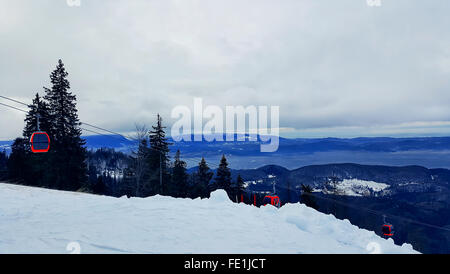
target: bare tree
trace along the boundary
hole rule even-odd
[[[133,164],[134,173],[136,184],[135,194],[138,198],[141,194],[142,186],[147,177],[148,173],[148,167],[147,158],[149,150],[148,141],[148,130],[145,125],[141,125],[136,123],[135,128],[136,132],[132,138],[135,142],[134,148],[132,152]]]

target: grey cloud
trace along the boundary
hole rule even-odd
[[[321,1],[111,1],[81,1],[81,7],[68,7],[65,0],[52,1],[0,0],[0,94],[30,101],[33,94],[49,84],[48,76],[59,58],[63,59],[69,72],[73,92],[77,95],[80,118],[119,131],[131,130],[135,122],[151,124],[157,111],[170,123],[170,111],[174,106],[182,104],[191,106],[193,97],[203,97],[206,104],[223,105],[280,105],[280,127],[294,128],[300,138],[303,130],[325,130],[342,127],[342,131],[331,130],[328,134],[345,135],[346,127],[356,127],[351,131],[355,135],[365,135],[372,126],[382,127],[404,123],[446,121],[450,120],[450,35],[448,31],[450,7],[447,0],[423,1],[383,0],[380,8],[368,8],[365,0]],[[1,139],[8,139],[21,134],[23,116],[2,108],[0,112]]]

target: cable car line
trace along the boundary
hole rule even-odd
[[[104,130],[103,131],[111,133],[115,135],[119,135],[123,137],[128,140],[129,139],[134,140],[134,138],[128,137],[125,136],[119,133],[106,129],[102,128],[98,126],[93,125],[89,123],[83,122],[79,122],[83,125],[86,125],[100,130]]]
[[[117,135],[121,136],[126,139],[136,141],[136,138],[135,138],[128,136],[124,136],[124,135],[107,129],[91,124],[83,122],[81,122],[82,124],[93,127],[97,129]],[[196,162],[196,166],[201,160],[202,159],[195,157],[191,157],[190,160],[195,161],[199,161],[197,162]],[[163,153],[164,152],[160,150],[161,148],[148,147],[149,149]],[[84,130],[92,132],[101,135],[105,135],[98,132],[90,130],[84,129]],[[215,166],[217,168],[220,166],[218,165],[210,163],[207,165],[211,166]],[[186,160],[188,159],[183,159]]]
[[[34,134],[33,132],[31,139],[30,138],[31,149],[33,153],[48,152],[50,147],[50,140],[48,134],[44,132],[35,132]],[[45,134],[48,139],[47,145],[48,146],[44,148],[40,147],[36,149],[34,147],[36,144],[37,146],[41,145],[40,142],[35,144],[34,145],[33,140],[35,135],[40,137],[42,137],[38,135],[42,135]],[[98,129],[114,134],[114,135],[110,137],[118,137],[115,135],[119,135],[127,139],[136,140],[136,139],[129,137],[127,137],[123,135],[103,128],[93,125],[89,123],[84,123],[80,120],[79,126],[83,124]],[[28,107],[30,106],[26,104],[17,100],[16,100],[3,96],[0,97],[20,104],[26,105]],[[0,104],[25,113],[29,113],[26,111],[6,104],[0,103]],[[167,152],[159,149],[157,149],[153,147],[148,147],[148,149],[155,151],[157,151],[162,154]],[[83,130],[97,134],[101,135],[105,135],[96,131],[83,128],[79,127]],[[39,114],[37,117],[38,129],[39,127]],[[160,183],[162,187],[162,177],[160,174]],[[161,159],[162,159],[160,154],[160,169],[162,164]],[[189,161],[191,160],[183,159]],[[196,165],[198,164],[197,162]]]
[[[117,135],[124,137],[122,138],[130,139],[136,141],[136,139],[131,137],[127,137],[119,133],[93,125],[94,124],[84,123],[82,121],[82,124],[89,126],[114,134],[110,136],[118,138],[114,135]],[[201,159],[196,157],[192,157],[189,159],[182,159],[185,161],[189,161],[192,163],[196,162],[195,163],[195,165],[199,165],[198,164],[201,160]],[[147,148],[158,152],[162,153],[165,151],[160,150],[160,148],[151,147],[147,147]],[[81,128],[81,129],[100,135],[105,135],[96,131],[90,130],[89,130],[85,128]],[[208,165],[210,166],[214,166],[218,169],[219,165],[209,163]]]
[[[7,100],[11,100],[9,101],[15,102],[19,104],[26,105],[24,106],[29,106],[29,105],[25,103],[11,98],[4,96],[0,95],[0,97],[5,99]]]
[[[100,135],[105,136],[105,134],[103,134],[99,132],[92,130],[81,127],[80,128],[81,130],[89,132]],[[114,138],[118,138],[121,139],[121,138],[114,135],[106,135],[107,136]]]
[[[105,135],[99,132],[84,128],[81,128],[82,130],[90,132],[96,134],[103,136]],[[120,138],[115,135],[106,135],[111,137],[114,138],[115,138],[122,139]],[[193,163],[193,160],[189,159],[183,159],[184,161],[188,161],[192,163]],[[161,152],[161,151],[148,147],[150,149],[152,149],[156,151]],[[196,164],[198,164],[197,162]]]
[[[99,129],[113,134],[119,135],[127,139],[129,138],[119,133],[111,131],[112,130],[105,129],[95,125],[88,123],[80,121],[81,124],[85,124],[85,125]],[[0,98],[4,98],[4,99],[12,101],[22,105],[29,106],[29,105],[25,103],[8,97],[1,95],[0,94]],[[27,111],[20,109],[18,109],[14,107],[8,105],[8,106],[21,111],[24,112],[28,113]]]
[[[118,135],[128,140],[137,141],[137,139],[130,136],[126,136],[117,132],[112,131],[93,124],[80,121],[80,124],[83,125],[89,126],[103,131],[116,135]],[[4,96],[0,95],[0,98],[3,98],[26,106],[30,106],[29,105],[23,102]],[[101,135],[105,135],[96,131],[85,129],[87,128],[83,128],[79,127],[83,130],[93,133]],[[201,162],[201,158],[197,157],[191,157],[190,159],[194,160],[193,161],[197,160],[199,162],[195,163],[197,164]],[[217,168],[220,166],[212,163],[208,163],[208,167],[209,166]],[[149,147],[149,149],[163,153],[161,150],[153,147]],[[28,113],[27,111],[20,109],[7,105],[7,106],[17,110],[19,110],[23,112]],[[0,103],[0,104],[5,105],[7,104],[4,104]]]
[[[112,131],[90,123],[87,123],[80,121],[80,123],[106,132],[121,136],[126,139],[136,141],[136,138],[130,137],[131,136],[126,136],[117,132]],[[4,96],[0,95],[0,97],[26,106],[30,106],[29,105],[23,102]],[[220,166],[219,165],[212,163],[208,163],[208,166],[217,168]],[[191,157],[190,159],[195,160],[193,161],[197,160],[198,161],[197,165],[201,160],[201,158],[197,157]],[[98,132],[95,132],[91,130],[87,130],[85,127],[83,130],[87,131],[101,135],[105,135]],[[151,149],[158,152],[165,153],[159,149],[148,147]],[[27,111],[10,106],[9,107],[19,110],[23,112],[28,113]]]
[[[20,109],[10,105],[2,103],[0,103],[0,105],[2,105],[16,110],[26,113],[27,113],[29,112],[22,109]]]
[[[100,132],[84,128],[80,128],[83,130],[96,134],[103,136],[105,135],[101,133]],[[183,161],[186,161],[191,163],[195,163],[195,165],[198,165],[198,162],[194,161],[196,160],[192,158],[188,159],[183,159]],[[117,138],[122,139],[120,138],[115,135],[106,135],[111,137],[113,138]],[[148,147],[148,149],[151,149],[159,152],[163,152],[159,150],[154,148]],[[119,133],[118,135],[120,135]]]

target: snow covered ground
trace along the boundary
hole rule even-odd
[[[332,215],[326,215],[300,204],[286,205],[280,209],[270,206],[259,208],[230,202],[224,191],[215,191],[210,199],[178,199],[160,196],[145,198],[116,198],[27,187],[0,183],[0,253],[67,253],[73,249],[82,253],[369,253],[373,252],[390,253],[416,253],[410,245],[396,246],[391,239],[386,240],[369,231],[357,228],[348,222],[335,219]]]
[[[388,184],[380,183],[372,181],[368,181],[356,179],[344,179],[343,181],[338,183],[337,187],[339,191],[343,193],[343,195],[354,196],[366,196],[370,194],[370,192],[380,192],[384,190],[390,186]]]

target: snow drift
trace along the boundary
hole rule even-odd
[[[408,243],[398,247],[391,239],[386,240],[369,231],[353,226],[348,220],[341,221],[330,215],[326,215],[300,204],[286,205],[280,209],[270,206],[258,208],[248,205],[231,203],[223,190],[213,192],[210,199],[178,199],[169,197],[157,196],[146,198],[117,198],[20,186],[0,183],[0,253],[69,253],[69,249],[74,247],[82,253],[369,253],[373,252],[390,253],[416,253]]]

